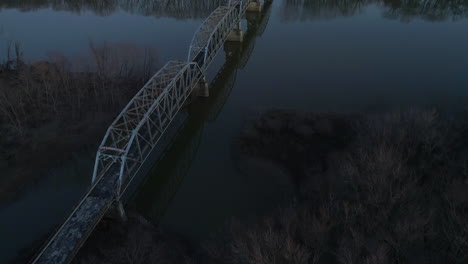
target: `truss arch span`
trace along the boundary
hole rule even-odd
[[[108,129],[98,150],[93,176],[93,182],[112,171],[118,174],[118,183],[117,197],[121,196],[120,191],[137,172],[149,154],[153,149],[191,93],[193,89],[202,79],[203,74],[197,64],[184,62],[171,61],[155,74],[128,104]]]

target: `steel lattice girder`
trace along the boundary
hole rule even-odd
[[[119,195],[123,185],[127,179],[131,179],[159,140],[194,88],[204,76],[205,71],[233,28],[239,23],[247,8],[248,4],[255,0],[231,0],[227,6],[220,6],[206,19],[194,36],[189,52],[189,62],[182,62],[172,61],[168,63],[150,79],[140,91],[132,99],[119,115],[108,129],[98,150],[92,179],[93,183],[107,173],[118,175],[119,179],[117,194]]]
[[[191,43],[188,56],[188,61],[197,62],[204,72],[209,66],[212,60],[220,49],[229,34],[235,26],[237,26],[241,18],[245,14],[248,4],[253,0],[234,0],[229,2],[229,6],[221,6],[211,13],[209,17],[204,21],[194,36]]]
[[[120,194],[121,185],[124,181],[137,172],[140,166],[157,143],[196,85],[204,76],[196,63],[178,62],[168,62],[158,73],[156,73],[128,104],[109,128],[98,150],[93,176],[93,182],[112,168],[114,170],[119,169],[118,173],[120,185],[118,192]]]
[[[227,14],[230,10],[230,8],[225,6],[221,6],[214,10],[210,15],[202,24],[195,34],[192,40],[189,51],[188,61],[194,61],[197,56],[203,51],[216,27],[217,27]]]
[[[239,11],[235,8],[231,8],[229,12],[225,16],[223,20],[219,23],[212,33],[205,47],[203,63],[201,66],[203,71],[207,69],[213,59],[221,48],[229,34],[232,30],[239,22],[240,18]]]

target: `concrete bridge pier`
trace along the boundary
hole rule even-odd
[[[231,31],[228,36],[226,41],[231,42],[243,42],[243,32],[241,27],[241,23],[240,20],[236,28],[231,30]]]
[[[257,25],[261,18],[261,12],[246,12],[246,13],[245,17],[248,23],[247,24],[249,28],[252,25]]]
[[[249,12],[261,12],[262,10],[262,6],[260,0],[255,0],[257,1],[253,1],[249,3],[246,10]]]

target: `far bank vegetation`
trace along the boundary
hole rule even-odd
[[[29,177],[41,173],[34,168],[49,168],[60,162],[84,146],[96,146],[101,139],[107,127],[121,110],[157,69],[159,62],[155,49],[123,43],[115,44],[106,42],[99,44],[89,42],[89,53],[81,56],[68,57],[58,52],[49,52],[45,60],[26,62],[20,43],[11,42],[7,47],[6,56],[0,67],[0,166],[4,172],[0,180],[0,201],[6,192],[16,193],[15,189],[20,185],[25,184]],[[28,167],[23,166],[27,163]]]
[[[142,48],[129,44],[114,44],[104,43],[98,46],[90,42],[90,57],[77,57],[72,61],[62,54],[57,52],[49,53],[47,59],[26,64],[24,60],[20,44],[17,42],[8,46],[7,58],[0,68],[1,79],[0,96],[0,116],[1,120],[20,134],[25,133],[28,128],[39,126],[45,122],[57,119],[66,120],[75,120],[91,113],[95,113],[111,111],[125,104],[127,100],[150,76],[155,70],[157,59],[155,51],[147,48]]]

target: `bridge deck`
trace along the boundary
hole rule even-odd
[[[110,174],[100,179],[97,183],[85,196],[58,231],[35,261],[35,263],[45,264],[56,263],[65,263],[70,261],[74,256],[95,227],[99,222],[112,204],[114,197],[116,182],[116,174]]]

